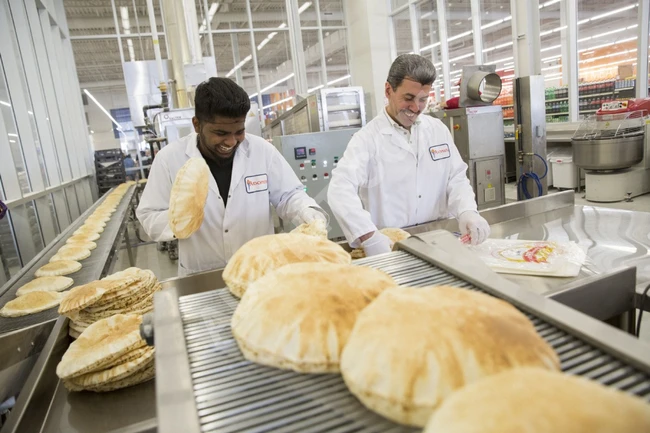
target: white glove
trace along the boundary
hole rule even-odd
[[[458,218],[459,228],[461,235],[469,234],[470,236],[472,245],[477,245],[485,241],[490,234],[490,227],[486,220],[477,213],[479,212],[471,211],[464,211]]]
[[[327,215],[323,212],[312,207],[308,207],[304,209],[300,212],[299,220],[300,219],[302,223],[310,223],[316,220],[321,220],[328,224],[328,219]]]
[[[380,254],[391,252],[393,243],[391,241],[387,236],[376,230],[372,236],[361,243],[362,248],[364,249],[365,253],[368,257]]]

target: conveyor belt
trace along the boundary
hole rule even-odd
[[[124,227],[123,223],[127,214],[134,188],[130,186],[119,205],[107,223],[99,239],[95,241],[97,248],[91,252],[91,256],[79,262],[83,265],[81,270],[68,276],[74,279],[75,285],[81,285],[100,278],[108,271],[107,267],[110,263],[110,256],[117,242],[121,240],[120,236]],[[0,308],[9,301],[15,298],[16,291],[34,278],[34,272],[42,266],[48,263],[50,259],[73,233],[78,228],[84,223],[86,218],[104,201],[108,194],[106,194],[92,206],[62,233],[57,237],[59,238],[49,245],[47,251],[42,252],[37,260],[30,262],[26,268],[21,270],[22,276],[7,283],[2,289],[4,291],[0,297]],[[57,319],[59,317],[56,307],[36,314],[13,318],[6,318],[0,317],[0,335],[19,329]]]
[[[179,297],[179,305],[184,331],[197,410],[202,431],[237,432],[409,432],[418,430],[397,425],[366,409],[348,392],[340,374],[307,375],[262,366],[245,360],[231,335],[230,320],[238,301],[226,288]],[[523,311],[535,326],[537,331],[554,349],[560,358],[562,368],[567,374],[579,375],[638,396],[650,402],[650,376],[605,353],[570,334]],[[419,287],[443,284],[473,290],[479,289],[435,266],[402,250],[383,257],[363,259],[354,263],[380,269],[390,274],[399,284]]]

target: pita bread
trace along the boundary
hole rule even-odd
[[[537,334],[533,325],[522,313],[506,302],[482,293],[456,288],[440,286],[420,288],[398,287],[384,292],[360,314],[341,357],[341,371],[347,387],[368,408],[396,422],[422,427],[443,401],[456,390],[488,376],[519,367],[536,367],[551,370],[559,370],[559,359],[550,346]]]
[[[67,243],[60,248],[59,248],[58,252],[62,252],[78,248],[83,248],[87,249],[91,251],[95,249],[96,249],[97,245],[96,243],[91,241],[86,241],[88,242],[79,242]]]
[[[153,362],[150,362],[146,368],[118,381],[100,385],[85,387],[86,388],[77,387],[69,382],[68,380],[64,380],[64,385],[71,391],[84,391],[82,390],[97,392],[107,392],[132,386],[148,381],[155,377],[155,366]]]
[[[96,370],[134,349],[144,346],[145,342],[141,339],[139,329],[143,316],[135,315],[125,315],[119,314],[90,325],[68,349],[57,367],[57,374],[59,378],[68,379]]]
[[[390,239],[392,243],[391,247],[396,243],[408,238],[411,236],[409,233],[399,228],[384,228],[379,231]],[[362,247],[354,249],[350,253],[353,259],[358,259],[366,257],[365,252]]]
[[[56,276],[52,277],[45,277],[37,278],[19,288],[16,292],[16,296],[21,296],[31,292],[44,291],[53,291],[60,292],[70,287],[74,284],[74,280],[68,277],[60,276]]]
[[[77,311],[91,305],[102,297],[105,293],[125,287],[133,281],[133,277],[120,280],[99,280],[83,285],[75,287],[69,291],[61,302],[59,313],[66,315],[74,311]]]
[[[87,233],[74,235],[70,237],[66,240],[66,244],[69,244],[83,242],[94,241],[100,238],[100,236],[98,233],[94,233],[86,232]]]
[[[325,221],[320,219],[316,219],[309,223],[303,223],[290,232],[293,233],[299,233],[318,237],[326,239],[328,238],[327,225]]]
[[[428,422],[425,433],[461,433],[470,432],[493,433],[541,433],[650,432],[650,405],[641,399],[612,388],[608,388],[584,378],[532,368],[521,368],[507,371],[473,383],[451,395]]]
[[[104,228],[105,227],[107,222],[110,221],[110,216],[94,215],[92,215],[86,219],[85,223],[93,225],[98,224],[104,224]]]
[[[153,361],[154,355],[154,349],[147,346],[148,351],[143,351],[141,355],[131,359],[125,362],[109,368],[96,372],[92,372],[79,376],[68,379],[69,383],[85,388],[119,381],[144,369]]]
[[[68,333],[69,336],[75,339],[77,339],[80,335],[81,333],[76,331],[71,328],[69,328]]]
[[[101,234],[104,230],[103,228],[99,227],[82,226],[74,232],[73,235],[79,235],[92,234],[96,233],[97,234]]]
[[[136,182],[139,184],[143,184],[147,183],[147,179],[141,179]]]
[[[232,320],[232,332],[245,357],[251,361],[280,368],[312,373],[338,372],[341,352],[355,323],[358,314],[384,290],[397,285],[391,277],[381,271],[366,267],[325,263],[299,263],[285,266],[262,277],[250,286],[238,306]],[[305,285],[306,278],[312,283]]]
[[[233,295],[241,298],[249,285],[266,274],[287,264],[304,262],[350,264],[351,258],[349,254],[337,244],[326,239],[295,233],[282,233],[280,234],[263,236],[252,239],[242,246],[230,259],[223,272],[223,278]]]
[[[70,260],[77,261],[85,259],[90,257],[91,253],[88,249],[80,247],[71,247],[62,251],[60,250],[54,255],[50,258],[49,262],[54,262],[64,260]]]
[[[27,315],[35,313],[49,309],[58,305],[63,296],[62,294],[55,291],[35,291],[23,295],[6,303],[2,309],[0,309],[0,316],[5,317],[15,317]]]
[[[182,239],[188,238],[192,234],[197,231],[203,222],[205,205],[208,193],[208,184],[211,174],[208,166],[203,158],[190,158],[180,169],[177,173],[171,191],[169,209],[169,224],[172,231],[177,238]]]
[[[62,260],[49,263],[43,266],[36,271],[35,274],[36,277],[59,276],[68,275],[76,272],[80,270],[82,266],[79,262],[70,260]]]

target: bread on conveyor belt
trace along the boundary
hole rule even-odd
[[[464,289],[440,286],[421,288],[398,287],[384,292],[360,314],[341,357],[341,371],[348,388],[365,406],[396,422],[422,427],[443,401],[456,390],[485,377],[513,368],[527,366],[555,370],[559,369],[559,359],[553,350],[536,332],[532,323],[512,305],[488,295]]]
[[[232,318],[232,332],[245,357],[251,361],[280,368],[310,373],[338,372],[341,353],[359,313],[385,289],[398,286],[394,280],[384,272],[370,268],[328,263],[300,263],[287,265],[267,274],[248,287]]]
[[[291,231],[291,233],[299,233],[328,239],[327,224],[324,220],[316,219],[309,223],[304,223],[300,225]]]
[[[70,260],[62,260],[60,261],[52,262],[45,265],[40,268],[35,272],[35,277],[60,276],[72,274],[80,270],[82,266],[79,262]]]
[[[77,340],[71,344],[58,365],[56,371],[60,379],[68,379],[80,376],[84,374],[103,370],[115,360],[131,351],[145,346],[145,342],[141,339],[139,329],[142,319],[141,315],[125,315],[119,314],[97,322],[88,327]]]
[[[49,262],[54,262],[64,260],[68,260],[77,261],[85,259],[90,257],[91,253],[89,249],[81,247],[71,247],[62,251],[60,250],[54,255],[50,258]]]
[[[426,425],[425,433],[463,433],[470,432],[493,433],[597,433],[650,432],[650,405],[636,397],[582,378],[533,368],[521,368],[508,371],[477,381],[456,392],[443,403]]]
[[[81,226],[78,229],[73,232],[73,235],[83,235],[89,233],[95,233],[99,234],[103,233],[104,229],[104,228],[98,225],[90,224],[87,225],[85,224]]]
[[[180,169],[177,174],[172,187],[170,195],[169,212],[168,214],[170,227],[175,236],[180,239],[187,238],[199,229],[203,221],[205,204],[207,200],[210,171],[204,159],[195,157],[188,160]]]
[[[83,248],[87,249],[91,251],[97,248],[97,244],[94,242],[90,241],[86,241],[84,242],[78,242],[66,243],[66,244],[59,248],[58,252],[62,252],[77,248]]]
[[[63,297],[63,294],[55,291],[35,291],[23,295],[6,303],[2,309],[0,309],[0,316],[7,317],[17,317],[32,314],[49,309],[58,305]]]
[[[121,289],[127,286],[137,280],[134,278],[127,278],[129,279],[107,281],[101,280],[95,281],[79,286],[75,287],[68,292],[62,301],[59,309],[59,313],[65,315],[75,312],[93,304],[104,296],[108,292]]]
[[[66,244],[71,244],[75,243],[84,242],[94,241],[100,238],[100,234],[96,233],[86,232],[83,234],[73,235],[69,237],[66,241]]]
[[[65,290],[74,284],[74,280],[68,277],[60,276],[55,276],[51,277],[41,277],[33,280],[19,288],[16,292],[16,296],[21,296],[31,292],[44,291],[55,291],[59,292]]]
[[[223,279],[228,286],[232,294],[241,298],[249,285],[269,272],[288,264],[305,262],[349,264],[351,260],[350,255],[337,244],[326,239],[297,233],[282,233],[280,234],[262,236],[251,240],[242,246],[230,259],[223,272]]]
[[[384,228],[379,231],[390,239],[393,244],[401,241],[410,237],[411,235],[407,232],[399,228]],[[353,259],[358,259],[366,257],[365,253],[362,247],[354,249],[350,252]]]

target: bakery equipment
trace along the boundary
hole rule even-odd
[[[617,202],[650,192],[650,122],[648,122],[647,112],[635,111],[625,113],[593,115],[581,122],[572,139],[574,164],[586,171],[585,182],[587,200],[597,202]]]
[[[280,151],[304,186],[306,193],[316,201],[329,215],[333,215],[327,201],[327,192],[333,169],[337,166],[339,160],[343,155],[351,138],[359,129],[353,128],[322,132],[274,137],[273,142],[274,146]],[[343,232],[335,218],[330,217],[328,234],[330,239],[344,238]],[[296,227],[290,221],[282,221],[282,229],[287,232]]]
[[[365,126],[366,122],[365,100],[362,87],[346,87],[344,88],[327,88],[316,90],[304,99],[297,103],[288,111],[280,116],[262,129],[262,134],[267,140],[271,140],[278,136],[311,133],[349,128],[357,128]]]

